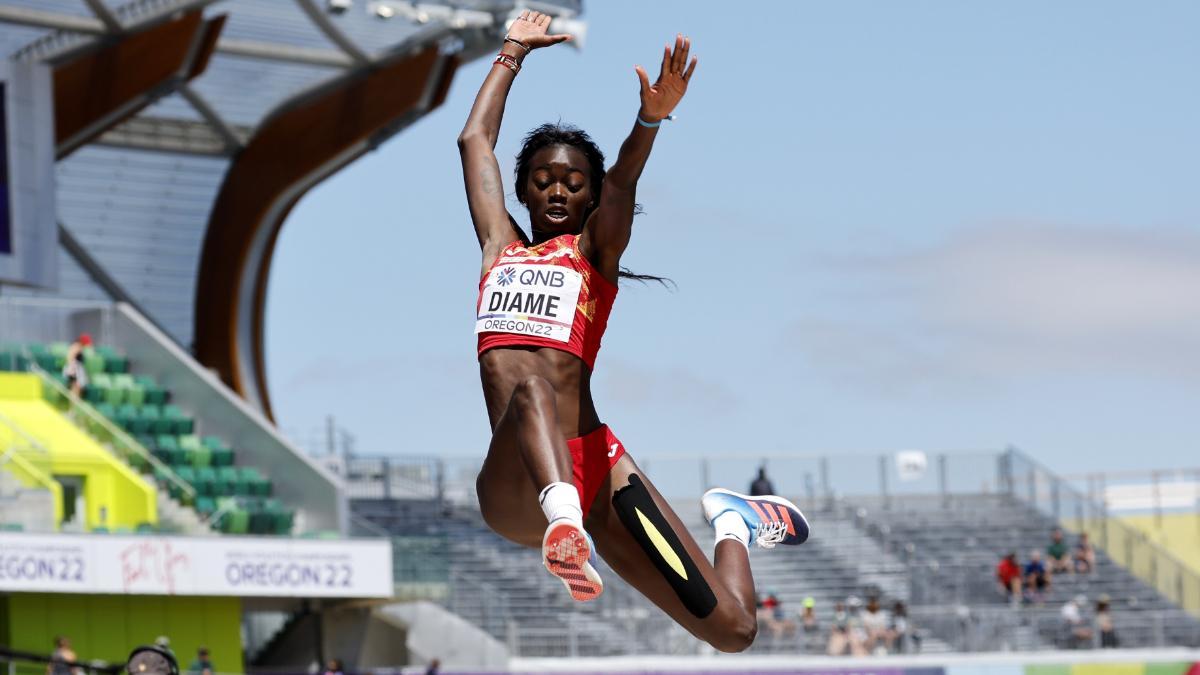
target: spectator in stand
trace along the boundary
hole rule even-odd
[[[865,611],[862,615],[862,626],[865,633],[864,649],[869,653],[886,654],[891,648],[888,616],[881,610],[877,596],[868,599]]]
[[[1022,571],[1015,552],[1010,552],[999,562],[996,568],[996,578],[1002,590],[1013,604],[1018,604],[1022,596],[1022,588],[1021,581]]]
[[[1070,649],[1086,648],[1092,646],[1093,632],[1082,615],[1082,609],[1086,604],[1086,596],[1079,595],[1065,603],[1061,611],[1063,646]]]
[[[72,394],[82,398],[84,389],[88,383],[88,375],[84,365],[84,350],[93,344],[89,334],[83,333],[69,346],[62,373]]]
[[[773,639],[778,639],[786,634],[794,633],[796,628],[795,622],[787,619],[782,606],[782,602],[773,591],[768,591],[766,597],[760,601],[759,622],[765,626],[771,633]]]
[[[80,668],[69,665],[75,663],[78,657],[71,647],[69,639],[64,636],[57,636],[54,640],[54,649],[50,657],[51,661],[47,666],[47,675],[79,675],[83,672]]]
[[[1065,542],[1061,528],[1055,528],[1052,534],[1052,540],[1046,551],[1048,560],[1047,559],[1050,574],[1072,571],[1070,552]]]
[[[1089,574],[1094,572],[1096,560],[1095,551],[1091,544],[1087,533],[1083,532],[1080,536],[1075,548],[1074,555],[1074,564],[1076,572]]]
[[[1044,596],[1050,589],[1050,575],[1043,561],[1039,550],[1035,549],[1031,551],[1030,558],[1024,569],[1024,578],[1025,596],[1028,601],[1040,604],[1044,602]]]
[[[773,485],[766,474],[765,464],[758,469],[757,477],[751,482],[749,494],[753,496],[767,495],[771,495],[775,494]]]
[[[861,628],[858,624],[857,617],[851,614],[844,603],[838,602],[835,606],[834,622],[831,629],[826,651],[828,655],[835,656],[852,655],[861,656],[866,654],[860,638]],[[852,603],[858,603],[857,598],[852,597],[848,600]]]
[[[340,659],[330,659],[327,663],[323,675],[344,675],[344,666]]]
[[[817,652],[820,648],[820,626],[818,618],[815,613],[815,599],[811,596],[804,598],[803,605],[803,609],[800,619],[800,627],[803,634],[805,651],[810,652]]]
[[[200,675],[214,675],[216,670],[210,658],[208,647],[199,647],[196,659],[189,665],[188,672]]]
[[[909,643],[911,635],[911,629],[908,620],[906,606],[902,601],[896,601],[893,607],[889,629],[889,640],[897,653],[905,653],[909,651]]]
[[[431,661],[425,672],[425,675],[438,675],[440,671],[440,660],[434,657]]]
[[[1115,629],[1115,624],[1111,613],[1110,604],[1110,599],[1108,595],[1101,595],[1098,599],[1096,607],[1096,614],[1095,621],[1096,629],[1099,635],[1101,648],[1117,648],[1119,643]]]

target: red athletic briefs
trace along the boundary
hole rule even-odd
[[[611,469],[625,453],[625,447],[615,436],[607,425],[603,425],[584,436],[567,440],[567,444],[572,456],[574,482],[580,497],[580,501],[585,517]]]

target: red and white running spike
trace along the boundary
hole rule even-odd
[[[588,601],[596,598],[603,592],[603,584],[598,574],[589,561],[591,554],[591,542],[582,528],[577,524],[565,519],[558,519],[551,523],[545,533],[542,546],[544,565],[548,571],[563,581],[575,601]]]

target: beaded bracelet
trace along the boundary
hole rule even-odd
[[[516,59],[509,55],[502,52],[497,55],[494,61],[494,64],[500,64],[506,67],[512,71],[514,75],[518,74],[521,68],[521,66]]]

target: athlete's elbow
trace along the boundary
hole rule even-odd
[[[486,143],[488,135],[485,130],[474,124],[468,124],[460,133],[457,139],[457,144],[460,151],[465,150],[474,144],[482,143]]]

